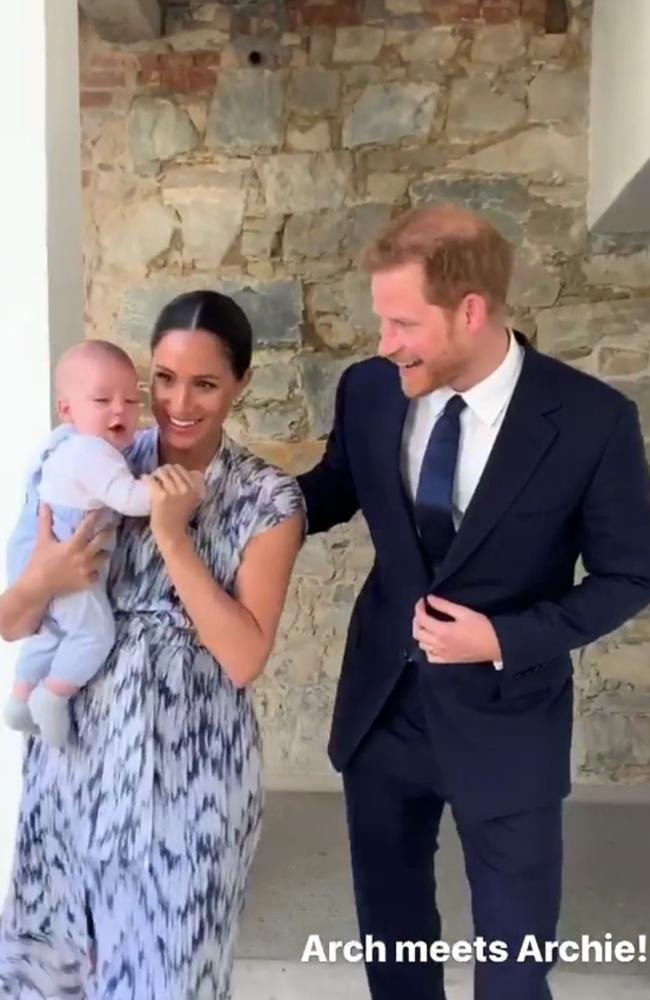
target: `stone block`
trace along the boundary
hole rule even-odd
[[[402,16],[412,14],[421,14],[423,10],[422,0],[385,0],[386,11],[393,16]]]
[[[318,152],[330,150],[332,145],[329,124],[325,121],[320,121],[308,127],[301,128],[297,127],[289,128],[287,136],[287,148],[293,151],[304,152]]]
[[[210,186],[183,188],[179,186],[164,186],[163,193],[165,200],[176,208],[182,220],[183,258],[186,265],[212,269],[219,266],[241,233],[247,194],[244,175],[240,173],[213,174]]]
[[[310,154],[304,153],[282,154],[265,158],[261,166],[263,187],[268,211],[287,214],[340,208],[352,193],[352,160],[349,152],[334,152]]]
[[[92,22],[97,33],[106,41],[114,43],[134,43],[158,38],[161,34],[162,20],[160,0],[80,0],[80,6]]]
[[[372,303],[369,277],[361,272],[353,271],[345,275],[342,285],[343,299],[348,319],[354,328],[363,331],[370,336],[378,331],[378,320],[372,309]]]
[[[389,220],[391,215],[390,207],[384,204],[368,202],[354,207],[348,210],[344,240],[344,250],[348,256],[356,259],[369,241],[376,236]]]
[[[322,535],[308,537],[299,554],[295,566],[295,574],[299,576],[312,576],[322,581],[330,579],[333,574],[333,567],[330,556],[329,546]]]
[[[206,140],[207,146],[232,151],[254,152],[260,149],[272,149],[282,146],[284,135],[284,119],[286,80],[283,73],[256,69],[244,69],[220,73],[208,118]]]
[[[535,203],[524,184],[517,180],[509,178],[497,179],[480,178],[445,178],[417,181],[411,187],[410,191],[412,203],[415,207],[438,202],[450,202],[477,212],[492,222],[506,238],[518,245],[523,241],[532,207]]]
[[[476,29],[471,52],[472,61],[498,65],[515,60],[525,55],[527,47],[527,39],[523,26],[517,22],[508,24],[488,25]]]
[[[452,139],[470,139],[494,132],[502,132],[518,126],[525,120],[526,114],[525,104],[506,94],[500,94],[493,91],[488,80],[479,76],[456,80],[452,86],[446,129],[448,136]]]
[[[254,366],[251,381],[243,399],[245,404],[255,406],[274,401],[284,401],[289,398],[296,382],[296,372],[291,366],[285,363],[272,363]]]
[[[307,287],[306,294],[307,309],[311,314],[322,313],[332,314],[340,312],[344,308],[343,295],[343,285],[341,281],[321,282]]]
[[[222,4],[212,2],[202,4],[199,6],[192,9],[192,19],[197,22],[204,23],[210,23],[215,22]]]
[[[650,360],[650,348],[607,347],[603,346],[599,352],[599,374],[606,379],[618,376],[622,377],[640,374],[647,371]]]
[[[332,257],[341,254],[356,259],[365,245],[386,223],[390,217],[390,208],[385,205],[370,202],[355,206],[347,210],[306,214],[297,214],[290,217],[284,229],[284,255],[286,259]]]
[[[213,50],[224,46],[230,41],[227,31],[219,30],[216,26],[212,28],[197,28],[180,31],[166,36],[165,43],[173,52],[184,53],[190,53]]]
[[[584,770],[614,776],[619,772],[633,766],[646,768],[650,766],[650,716],[646,715],[629,716],[602,711],[581,717],[581,735],[584,758]]]
[[[224,184],[235,183],[234,176],[240,176],[239,184],[249,183],[251,174],[251,160],[241,157],[215,157],[211,157],[211,165],[178,165],[167,168],[161,178],[161,186],[165,192],[172,192],[171,199],[175,196],[173,192],[192,191],[192,195],[187,197],[202,196],[205,190],[217,189],[222,191]],[[177,196],[182,198],[182,193]]]
[[[586,657],[586,665],[591,669],[595,669],[603,679],[641,687],[650,692],[650,643],[615,645],[610,648],[601,649],[597,647],[590,647]]]
[[[302,337],[303,301],[301,285],[298,281],[288,280],[278,280],[252,285],[239,285],[232,283],[230,292],[225,288],[245,311],[253,327],[256,347],[300,346]]]
[[[623,380],[609,379],[609,384],[616,388],[629,398],[637,405],[642,429],[645,437],[650,437],[650,377],[644,377],[636,380]]]
[[[335,71],[310,67],[294,71],[291,76],[291,106],[296,109],[314,113],[333,113],[338,109],[340,94],[340,74]]]
[[[404,33],[403,39],[397,40],[397,49],[402,60],[407,63],[428,63],[438,61],[446,61],[454,57],[460,43],[460,38],[452,29],[443,27],[435,27],[413,32]]]
[[[188,113],[170,99],[157,97],[137,97],[130,108],[128,124],[131,153],[136,169],[155,170],[160,163],[193,150],[199,144],[199,136]]]
[[[248,220],[242,234],[241,253],[246,260],[267,260],[279,253],[278,240],[283,221],[282,216]]]
[[[156,201],[151,200],[115,210],[102,222],[99,231],[102,268],[117,269],[131,274],[145,271],[152,260],[168,250],[173,234],[179,226],[179,219],[173,211]]]
[[[367,180],[367,193],[374,200],[386,203],[397,203],[402,201],[405,197],[409,181],[409,176],[385,172],[369,173]]]
[[[539,312],[538,321],[538,345],[543,352],[559,356],[576,356],[590,352],[601,340],[611,337],[619,337],[624,341],[637,334],[650,339],[650,299],[644,300],[623,300],[559,306]]]
[[[582,123],[588,119],[588,77],[583,69],[566,70],[556,69],[544,69],[529,83],[528,94],[529,118],[531,122],[547,122],[560,121]]]
[[[564,34],[544,34],[540,35],[533,35],[530,39],[528,47],[528,55],[531,60],[543,63],[547,63],[551,60],[560,58],[563,54],[567,43],[567,36]]]
[[[454,166],[462,170],[470,170],[492,174],[517,174],[528,175],[538,180],[555,182],[559,179],[584,178],[587,174],[587,146],[586,135],[570,136],[550,127],[530,129],[455,161]]]
[[[355,347],[359,344],[360,338],[358,333],[343,317],[336,315],[326,316],[319,316],[314,325],[315,335],[318,342],[324,345],[327,349],[338,352]]]
[[[343,211],[292,215],[288,220],[284,229],[283,254],[285,260],[304,258],[317,258],[325,256],[334,256],[338,254],[346,231],[346,217]]]
[[[386,74],[381,66],[370,64],[360,64],[360,65],[352,67],[344,72],[343,76],[346,89],[365,87],[371,84],[375,84],[384,83]]]
[[[183,259],[186,264],[210,270],[219,267],[240,234],[244,212],[245,196],[243,192],[232,204],[209,201],[200,202],[179,206],[178,210],[182,221]]]
[[[270,406],[265,407],[247,406],[244,410],[244,414],[248,428],[249,439],[257,441],[265,439],[288,441],[298,439],[304,420],[304,412],[299,402],[290,401],[282,403],[277,402]]]
[[[378,27],[365,27],[355,27],[339,28],[336,33],[336,38],[332,58],[334,63],[361,63],[365,62],[372,63],[377,59],[383,47],[385,36],[385,29]]]
[[[558,257],[563,254],[571,257],[583,251],[586,233],[582,204],[577,212],[575,208],[556,204],[550,200],[536,199],[531,200],[532,209],[526,230],[526,240],[530,245],[543,247],[550,253]]]
[[[368,86],[344,120],[342,142],[345,147],[352,148],[367,144],[397,142],[403,139],[414,137],[426,138],[431,129],[439,95],[439,88],[434,84],[385,84]]]
[[[539,308],[553,306],[558,299],[561,289],[561,282],[556,270],[548,265],[534,260],[528,259],[520,252],[515,257],[512,279],[509,292],[508,301],[512,306],[526,308]]]
[[[301,356],[300,363],[302,371],[303,387],[309,412],[311,436],[317,439],[327,436],[332,428],[336,391],[341,375],[352,363],[362,359],[353,356],[342,359],[334,359],[318,354]]]
[[[302,292],[299,281],[285,280],[254,283],[240,281],[224,281],[208,285],[216,290],[232,296],[245,311],[253,328],[256,348],[265,347],[297,347],[301,344],[303,307]],[[127,290],[122,299],[118,324],[120,334],[137,345],[148,343],[153,326],[160,311],[171,299],[182,292],[190,291],[197,287],[197,279],[167,279],[151,281],[145,285]]]
[[[593,256],[583,263],[583,271],[588,282],[593,285],[601,285],[639,289],[650,288],[650,251],[646,249],[639,252],[617,256],[611,253]]]
[[[313,31],[310,35],[309,40],[309,58],[310,64],[320,68],[331,61],[334,42],[334,36],[328,32]]]

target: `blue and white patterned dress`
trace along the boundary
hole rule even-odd
[[[229,1000],[234,940],[249,868],[258,839],[262,807],[260,735],[249,688],[237,689],[197,638],[171,584],[145,519],[124,521],[111,567],[110,591],[117,622],[117,642],[101,674],[76,698],[74,735],[61,752],[33,738],[27,743],[23,793],[12,883],[3,914],[3,943],[0,952],[0,995],[19,1000],[62,995],[101,1000]],[[196,549],[226,592],[232,594],[242,554],[250,538],[304,509],[297,483],[225,437],[207,473],[208,495],[189,524]],[[139,438],[133,459],[137,472],[150,472],[157,464],[157,432],[148,430]],[[98,947],[97,974],[89,978],[87,956],[93,935]]]

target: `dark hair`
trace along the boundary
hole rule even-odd
[[[169,331],[176,330],[192,331],[204,330],[219,340],[228,357],[235,377],[240,381],[250,367],[252,358],[253,334],[249,320],[240,306],[229,296],[210,290],[198,290],[179,295],[165,306],[158,317],[151,336],[150,345],[153,352]]]

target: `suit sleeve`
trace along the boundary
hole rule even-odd
[[[505,673],[514,675],[586,645],[616,629],[650,603],[650,484],[637,408],[631,401],[626,401],[583,499],[579,523],[582,559],[587,576],[558,601],[542,601],[521,612],[492,616],[491,621],[499,640]]]
[[[349,368],[342,376],[337,387],[334,423],[328,438],[324,455],[318,465],[297,479],[305,498],[307,513],[307,530],[309,534],[326,531],[335,525],[349,521],[358,510],[359,505],[345,442],[344,428],[346,399],[346,390],[349,398]]]

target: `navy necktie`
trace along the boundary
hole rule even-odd
[[[432,429],[426,449],[419,478],[415,502],[415,517],[425,551],[433,572],[445,557],[455,534],[452,512],[452,496],[460,434],[460,414],[466,404],[461,395],[454,395],[448,402]]]

